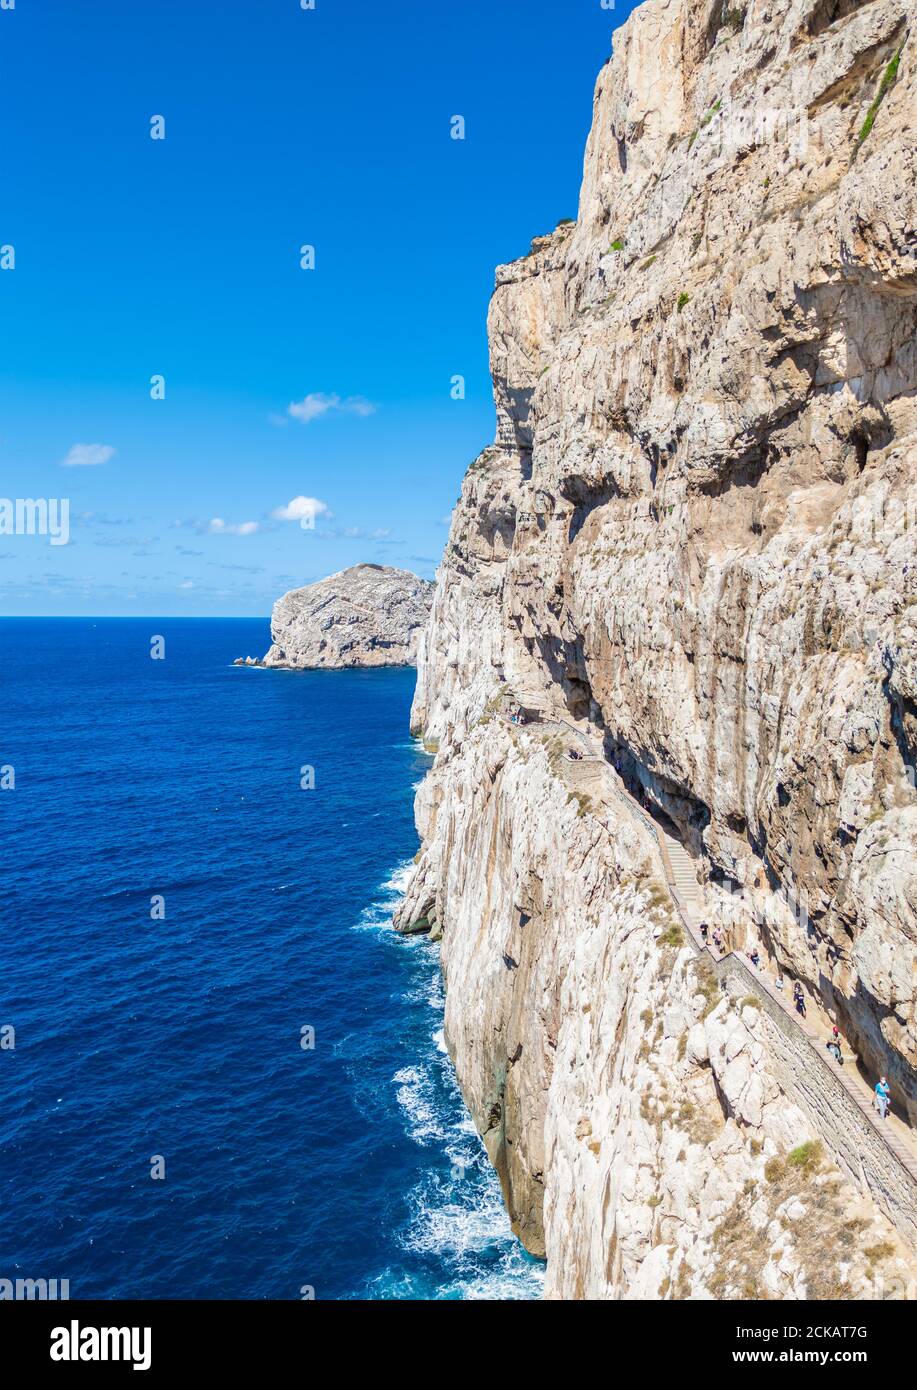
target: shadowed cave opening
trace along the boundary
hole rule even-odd
[[[819,0],[810,13],[805,25],[805,32],[811,38],[817,37],[840,20],[849,16],[870,0]]]
[[[573,509],[569,517],[567,543],[572,543],[579,534],[588,518],[598,509],[622,497],[621,490],[614,481],[604,480],[598,483],[591,483],[580,477],[566,479],[562,494],[565,499],[573,503]]]
[[[666,832],[681,840],[692,855],[699,858],[707,858],[702,835],[712,819],[707,805],[678,783],[653,770],[629,745],[613,735],[606,733],[603,742],[605,756],[621,777],[627,789]]]
[[[903,694],[891,689],[891,674],[890,669],[882,685],[883,694],[889,705],[889,716],[891,732],[895,740],[906,778],[912,788],[917,788],[917,757],[915,757],[915,744],[917,744],[917,706]]]
[[[552,683],[562,694],[570,717],[576,721],[594,717],[600,713],[592,695],[591,685],[588,680],[582,646],[579,641],[567,641],[555,636],[541,636],[535,637],[527,635],[523,639],[528,654],[538,660],[548,673]]]

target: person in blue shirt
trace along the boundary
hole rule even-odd
[[[884,1120],[887,1116],[889,1107],[890,1091],[885,1077],[882,1077],[875,1087],[875,1097],[876,1107],[880,1116]]]

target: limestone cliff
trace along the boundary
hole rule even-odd
[[[598,77],[577,222],[534,241],[529,256],[499,270],[488,320],[498,433],[465,477],[419,656],[413,727],[438,754],[416,802],[422,848],[399,925],[433,924],[447,981],[446,1036],[465,1095],[499,1173],[514,1225],[530,1249],[548,1255],[548,1296],[873,1296],[889,1265],[904,1279],[912,1225],[819,1115],[817,1087],[789,1094],[774,1030],[758,1005],[718,986],[680,929],[653,834],[607,779],[619,778],[691,856],[704,916],[732,922],[733,946],[759,949],[767,972],[803,984],[814,1020],[838,1021],[866,1082],[887,1071],[900,1129],[917,1122],[917,339],[916,19],[910,0],[756,0],[739,9],[715,0],[646,0],[614,35],[614,56]],[[814,1182],[841,1244],[813,1258]],[[580,774],[566,755],[574,735],[601,756]],[[539,715],[520,727],[500,717],[507,694]]]
[[[287,593],[274,606],[271,625],[272,645],[262,664],[269,667],[302,668],[372,667],[414,664],[421,631],[428,618],[434,585],[405,570],[371,564],[361,564],[337,573],[317,583]]]

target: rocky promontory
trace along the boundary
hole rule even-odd
[[[286,593],[273,607],[271,627],[272,644],[262,662],[241,658],[235,663],[287,669],[372,667],[412,665],[416,662],[418,642],[431,610],[434,585],[409,571],[366,563],[340,571],[318,582]]]
[[[917,242],[915,8],[906,0],[770,0],[739,7],[722,0],[645,0],[614,35],[614,55],[598,76],[577,221],[533,242],[529,255],[499,269],[488,322],[498,430],[464,479],[420,655],[412,727],[437,754],[415,803],[421,847],[397,925],[438,939],[446,990],[445,1040],[520,1240],[547,1263],[545,1296],[562,1299],[914,1298],[917,1179]],[[893,1113],[880,1123],[870,1107],[871,1087],[887,1076]],[[710,924],[715,951],[697,949],[700,926]]]

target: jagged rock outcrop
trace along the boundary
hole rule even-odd
[[[302,668],[376,667],[415,664],[420,635],[430,613],[434,585],[405,570],[371,564],[361,564],[332,575],[317,583],[286,593],[274,606],[271,625],[272,645],[262,664],[269,667]]]
[[[755,1287],[778,1296],[812,1296],[802,1237],[788,1254],[762,1164],[818,1133],[778,1085],[742,1000],[706,1000],[695,967],[658,920],[652,851],[625,817],[565,790],[550,744],[495,717],[504,689],[584,728],[688,846],[712,911],[729,885],[742,887],[746,934],[840,1026],[868,1071],[887,1071],[897,1109],[917,1122],[917,206],[915,15],[909,0],[780,0],[733,9],[720,1],[647,0],[614,35],[614,57],[598,78],[577,223],[533,242],[530,255],[499,270],[488,322],[498,433],[464,480],[420,653],[412,726],[438,754],[416,803],[422,849],[399,923],[427,923],[442,940],[447,1039],[466,1098],[500,1174],[514,1224],[530,1249],[547,1253],[549,1296],[708,1296]],[[754,1274],[724,1273],[722,1220],[746,1222]],[[852,1243],[834,1262],[841,1296],[865,1296]],[[754,927],[758,908],[777,900],[805,908],[769,913]]]

